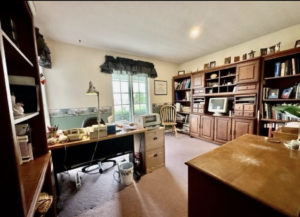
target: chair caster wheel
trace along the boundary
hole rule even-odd
[[[103,172],[103,170],[101,169],[99,171],[101,175]]]

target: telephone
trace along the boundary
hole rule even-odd
[[[82,138],[85,133],[85,131],[81,128],[74,128],[67,130],[63,131],[64,135],[67,136],[70,141],[78,140],[82,139]]]

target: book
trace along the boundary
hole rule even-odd
[[[292,75],[295,75],[296,73],[296,67],[295,62],[295,58],[293,58],[291,59],[292,67]]]
[[[284,76],[285,70],[285,62],[282,62],[281,65],[281,74],[279,75]]]
[[[296,99],[300,99],[300,84],[299,82],[296,89],[295,98]]]
[[[280,66],[280,62],[276,62],[275,65],[275,69],[274,76],[276,77],[280,76],[280,69],[281,71]]]

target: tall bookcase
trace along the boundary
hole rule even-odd
[[[177,124],[176,126],[179,132],[186,134],[189,134],[189,115],[191,112],[191,84],[192,80],[191,77],[191,73],[175,76],[173,78],[173,102],[172,102],[175,106],[180,104],[180,108],[179,112],[177,109],[177,113],[179,117],[182,117],[182,120],[177,120]]]
[[[2,213],[9,213],[8,216],[34,216],[35,212],[35,206],[40,192],[46,192],[51,195],[54,195],[51,173],[51,155],[48,150],[41,92],[40,91],[40,79],[38,66],[33,17],[28,2],[21,2],[14,1],[10,2],[2,2],[0,8],[0,20],[1,24],[0,37],[0,49],[1,53],[0,70],[0,89],[1,95],[0,99],[1,103],[0,109],[1,117],[1,154],[0,163],[2,166],[1,187],[1,194],[2,198],[1,207]],[[28,97],[37,98],[39,110],[29,114],[25,111],[25,115],[19,118],[14,117],[13,112],[9,79],[10,75],[17,76],[25,76],[34,79],[38,91],[38,95]],[[28,123],[32,130],[32,140],[34,159],[26,163],[21,161],[20,156],[20,151],[16,136],[15,125],[21,123]],[[52,206],[48,211],[47,216],[56,216],[55,205],[53,201]],[[7,23],[12,24],[13,28],[11,32],[4,27]]]
[[[295,121],[290,119],[290,118],[273,111],[272,112],[272,107],[278,105],[282,105],[283,103],[292,105],[300,103],[299,97],[296,97],[297,84],[300,83],[300,48],[294,48],[264,56],[262,59],[262,66],[260,96],[260,110],[261,114],[260,125],[260,135],[268,136],[272,136],[272,131],[276,130],[279,126],[283,125],[288,122]],[[291,94],[287,98],[283,98],[282,95],[283,91],[293,87]]]

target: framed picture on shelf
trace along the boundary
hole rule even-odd
[[[226,57],[224,63],[226,64],[230,64],[231,62],[231,57],[227,57],[227,59]]]
[[[184,75],[185,74],[185,70],[180,70],[182,71],[178,71],[178,75]]]
[[[288,99],[290,97],[293,87],[285,89],[284,89],[281,95],[281,98],[286,99]]]
[[[204,69],[209,69],[209,63],[205,63],[207,64],[204,64]]]
[[[167,81],[155,80],[154,81],[154,94],[157,95],[167,95]]]
[[[300,40],[297,40],[295,43],[295,48],[298,47],[300,47]]]
[[[216,65],[216,61],[212,61],[211,63],[210,61],[210,68],[214,68]]]
[[[269,48],[269,53],[271,54],[275,53],[275,45],[270,47]]]
[[[234,56],[234,62],[236,62],[240,61],[240,56],[236,56],[235,58]]]
[[[279,89],[270,89],[269,92],[268,99],[278,99],[279,97]]]
[[[261,56],[267,55],[267,50],[269,49],[265,48],[261,48],[260,50]]]

